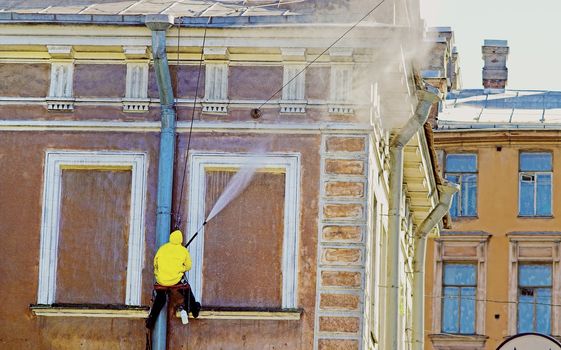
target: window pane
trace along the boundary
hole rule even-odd
[[[552,201],[551,194],[551,174],[537,174],[537,183],[536,206],[536,214],[544,216],[551,215],[551,205]]]
[[[446,172],[477,172],[477,159],[475,154],[448,154],[446,158]]]
[[[476,212],[477,194],[477,175],[473,174],[462,174],[461,195],[462,199],[461,214],[463,216],[474,216],[478,213]]]
[[[551,153],[540,153],[527,152],[523,153],[520,153],[520,171],[552,171],[552,157]]]
[[[442,328],[442,332],[447,333],[457,333],[459,330],[458,320],[459,302],[459,288],[455,287],[445,287],[443,291],[443,304],[442,311],[443,315]]]
[[[551,288],[539,288],[535,290],[537,295],[536,298],[536,331],[545,334],[551,334],[551,329],[550,327],[551,323],[551,308],[549,304],[551,303]]]
[[[460,333],[467,334],[475,334],[475,319],[476,289],[473,287],[461,287],[460,324]]]
[[[472,286],[476,285],[476,272],[475,265],[465,264],[446,264],[444,267],[444,285],[457,285]]]
[[[460,193],[455,193],[453,196],[452,202],[450,210],[450,214],[454,217],[460,216],[458,204],[458,198],[460,197]],[[460,184],[460,177],[461,176],[457,175],[446,174],[445,177],[448,181],[458,184]]]
[[[520,191],[519,206],[520,210],[519,214],[522,215],[530,215],[528,216],[534,215],[534,181],[530,179],[525,179],[525,176],[523,175],[520,181]]]
[[[533,306],[534,308],[533,301],[533,296],[527,295],[523,295],[519,292],[518,315],[518,333],[531,332],[533,331]]]
[[[551,265],[524,264],[519,266],[519,286],[552,286],[551,277]]]

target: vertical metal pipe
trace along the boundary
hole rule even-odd
[[[444,185],[438,185],[439,202],[417,229],[415,236],[414,265],[413,296],[413,350],[424,350],[424,294],[425,290],[424,287],[425,283],[424,278],[426,251],[426,241],[429,233],[449,210],[452,200],[453,194],[459,190],[459,186],[455,184],[445,181]]]
[[[152,52],[154,69],[156,74],[160,99],[161,117],[160,151],[159,151],[157,197],[156,244],[157,249],[168,241],[171,225],[171,213],[173,182],[173,173],[175,145],[175,120],[174,99],[166,52],[166,31],[173,23],[173,17],[166,15],[146,15],[145,24],[152,32]],[[152,349],[157,350],[166,350],[167,322],[167,305],[165,305],[159,315],[152,333]]]
[[[432,104],[438,100],[438,96],[435,93],[423,90],[418,92],[419,100],[416,110],[414,114],[394,137],[390,145],[390,192],[388,216],[388,233],[389,237],[388,242],[388,259],[387,280],[389,287],[387,302],[388,312],[386,313],[385,338],[383,341],[385,349],[390,350],[397,350],[399,334],[398,332],[399,320],[399,260],[400,250],[399,245],[401,230],[401,201],[403,193],[402,189],[403,183],[403,155],[404,147],[410,140],[422,127],[426,121]]]

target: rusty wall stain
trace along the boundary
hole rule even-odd
[[[58,255],[56,301],[62,303],[82,303],[123,304],[125,300],[130,208],[131,182],[131,171],[106,171],[65,169],[62,173],[62,197]]]
[[[261,173],[257,172],[249,186],[206,226],[203,265],[203,300],[206,305],[225,306],[268,307],[280,307],[282,302],[282,250],[284,226],[284,193],[285,183],[284,174]],[[220,171],[212,171],[207,174],[207,194],[206,207],[207,211],[211,208],[234,172]]]

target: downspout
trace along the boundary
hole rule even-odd
[[[453,196],[459,189],[459,185],[447,181],[442,185],[438,185],[439,198],[439,202],[421,224],[415,233],[414,266],[413,297],[413,350],[424,350],[424,294],[425,290],[424,271],[426,252],[426,243],[428,234],[440,221],[449,210],[451,205]]]
[[[432,91],[420,90],[418,94],[419,101],[416,110],[414,114],[394,137],[390,144],[390,192],[388,216],[388,253],[389,257],[387,274],[389,286],[389,294],[387,300],[387,307],[386,338],[384,342],[386,350],[398,350],[398,336],[399,314],[398,310],[399,294],[399,246],[401,227],[401,216],[400,218],[403,180],[403,154],[404,148],[413,136],[421,129],[428,118],[429,111],[434,102],[438,101],[438,95]]]
[[[166,31],[173,23],[174,17],[167,15],[147,15],[144,20],[146,25],[152,32],[152,52],[154,68],[156,75],[160,101],[161,121],[160,146],[158,166],[157,205],[156,238],[156,249],[168,241],[171,227],[171,212],[173,181],[173,173],[175,145],[175,120],[174,99],[166,51]],[[158,317],[152,333],[152,350],[166,350],[167,316],[167,305],[164,305]]]

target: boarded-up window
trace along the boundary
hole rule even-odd
[[[58,252],[56,303],[88,303],[121,304],[125,301],[130,210],[131,182],[131,171],[126,171],[79,169],[62,169],[62,182],[60,228]]]
[[[281,307],[283,278],[282,273],[285,191],[285,174],[278,172],[257,172],[249,186],[222,211],[205,226],[202,299],[206,305],[219,306],[266,307]],[[235,171],[207,170],[205,177],[206,186],[205,206],[207,215],[233,175]]]

